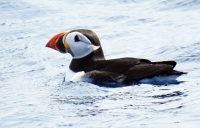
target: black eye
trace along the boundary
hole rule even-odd
[[[81,41],[80,40],[78,36],[77,34],[74,38],[75,42]]]

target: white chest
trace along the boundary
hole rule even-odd
[[[84,76],[85,72],[84,71],[78,72],[74,72],[70,69],[68,68],[66,72],[65,81],[73,81],[74,82],[79,81],[83,81],[82,77]]]

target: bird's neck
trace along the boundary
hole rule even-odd
[[[104,60],[105,59],[103,55],[103,57],[101,56],[95,56],[97,55],[93,52],[91,53],[85,57],[78,59],[72,59],[72,60],[69,67],[72,71],[77,72],[81,71],[85,71],[86,67],[86,65],[87,65],[94,62],[95,61],[100,60]]]

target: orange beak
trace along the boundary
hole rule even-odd
[[[59,33],[55,35],[50,39],[46,45],[46,47],[53,48],[51,49],[57,50],[56,45],[57,40],[58,42],[59,37],[60,37],[64,34],[66,33],[62,32],[60,33]]]

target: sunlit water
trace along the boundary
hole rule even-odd
[[[174,1],[170,0],[111,0],[107,1],[99,0],[92,1],[56,0],[0,0],[0,67],[0,127],[4,128],[11,127],[72,127],[83,128],[112,127],[121,128],[146,127],[150,128],[161,127],[171,128],[184,127],[200,127],[200,84],[199,79],[200,65],[200,4],[200,0],[178,0]],[[164,85],[138,84],[126,87],[112,88],[101,87],[96,85],[82,82],[63,82],[67,66],[71,59],[71,55],[65,55],[44,47],[48,40],[56,33],[70,29],[76,29],[83,28],[90,29],[96,32],[101,41],[106,58],[131,57],[147,58],[153,61],[166,60],[176,60],[178,63],[175,69],[188,72],[189,74],[179,77],[179,81],[186,81],[179,84]]]

